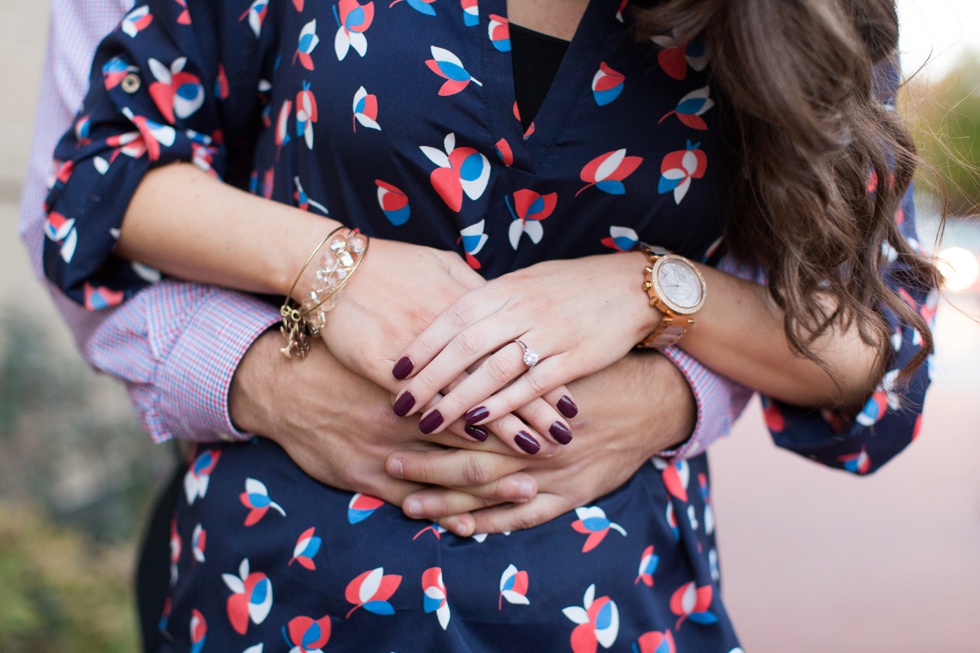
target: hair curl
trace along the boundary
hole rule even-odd
[[[878,348],[876,378],[883,376],[890,331],[880,309],[885,307],[922,334],[923,346],[898,377],[906,381],[932,349],[932,338],[926,321],[885,283],[881,271],[884,247],[891,246],[914,286],[926,288],[937,283],[940,275],[930,261],[913,250],[900,232],[895,218],[918,163],[914,142],[900,118],[877,97],[875,67],[890,62],[897,75],[898,22],[894,2],[885,0],[665,0],[653,7],[635,10],[639,38],[672,31],[683,39],[702,34],[712,61],[713,86],[719,90],[718,105],[737,140],[740,167],[725,239],[735,257],[755,263],[767,272],[770,294],[785,313],[785,333],[794,349],[828,369],[811,348],[814,339],[830,328],[856,326],[864,342]],[[869,180],[879,180],[874,191],[869,193]]]

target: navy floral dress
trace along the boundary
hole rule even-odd
[[[541,108],[525,131],[515,100],[505,0],[253,0],[155,0],[135,8],[99,50],[85,107],[58,148],[45,255],[46,271],[68,294],[93,310],[118,304],[160,276],[155,270],[111,256],[123,212],[149,167],[186,160],[265,197],[333,217],[370,235],[453,250],[488,279],[543,260],[630,250],[641,239],[707,261],[720,244],[736,149],[722,131],[703,44],[658,37],[651,43],[634,42],[625,1],[592,0]],[[719,591],[718,559],[706,456],[668,463],[654,459],[617,491],[533,530],[460,539],[368,496],[340,492],[307,478],[276,445],[258,438],[250,444],[201,447],[187,476],[172,528],[172,593],[161,623],[169,651],[282,652],[549,651],[720,652],[740,650]],[[767,419],[778,444],[831,466],[867,474],[914,439],[928,375],[923,367],[903,394],[894,392],[891,373],[856,421],[767,401]],[[888,280],[927,315],[935,303],[893,262]],[[894,320],[894,367],[900,367],[921,345],[916,334]],[[915,238],[910,203],[900,218],[907,236]]]

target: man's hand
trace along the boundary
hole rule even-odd
[[[397,450],[436,452],[442,449],[439,442],[466,447],[468,441],[451,434],[427,437],[420,434],[416,418],[399,418],[392,414],[388,392],[346,368],[321,343],[316,343],[304,360],[286,359],[278,352],[282,344],[281,335],[270,331],[259,337],[249,349],[236,370],[229,393],[229,409],[233,421],[240,429],[267,437],[280,445],[300,469],[319,481],[341,489],[369,494],[396,505],[401,505],[409,493],[422,489],[422,485],[393,478],[384,471],[385,459]],[[524,473],[508,476],[507,466],[499,465],[500,474],[484,476],[476,487],[446,491],[447,497],[464,512],[502,502],[524,502],[535,494],[534,481]],[[511,467],[516,471],[521,465],[514,463]]]
[[[538,495],[529,501],[492,507],[465,514],[458,496],[448,491],[431,487],[409,495],[402,506],[414,516],[438,520],[441,525],[458,534],[513,531],[533,527],[590,502],[622,485],[652,456],[685,441],[695,426],[696,405],[687,381],[670,361],[655,352],[636,352],[595,374],[573,383],[572,387],[581,406],[583,418],[573,422],[577,439],[558,456],[547,460],[516,458],[537,482]],[[467,450],[425,451],[405,450],[388,457],[388,472],[403,480],[452,487],[514,471],[514,457],[504,451],[479,457]]]

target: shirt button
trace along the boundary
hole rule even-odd
[[[140,77],[135,73],[128,73],[122,80],[120,85],[123,91],[128,94],[133,94],[140,90],[141,84]]]

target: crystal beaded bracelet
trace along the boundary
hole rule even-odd
[[[291,357],[295,351],[302,359],[309,350],[312,340],[326,324],[326,313],[336,306],[338,293],[346,284],[363,259],[369,244],[369,238],[356,230],[348,230],[346,235],[340,233],[346,227],[339,227],[331,232],[318,244],[297,275],[281,308],[282,322],[281,332],[287,343],[281,350],[284,356]],[[320,259],[311,289],[304,294],[299,308],[293,305],[292,295],[303,274],[324,245],[328,245]]]

